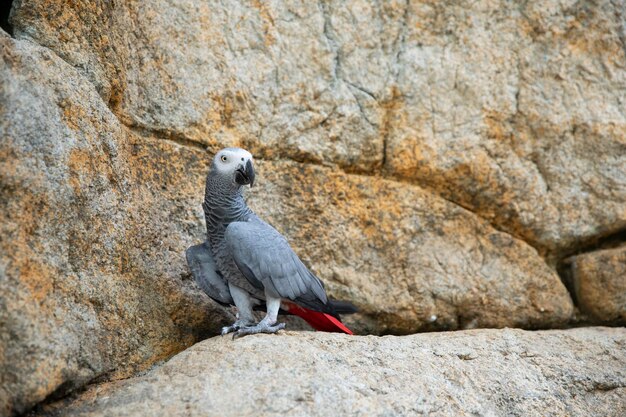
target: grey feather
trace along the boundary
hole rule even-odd
[[[233,191],[228,183],[210,171],[206,181],[205,198],[203,206],[205,214],[208,241],[217,266],[227,281],[246,291],[257,298],[264,299],[264,292],[262,286],[252,284],[243,274],[235,262],[226,245],[224,234],[227,226],[231,223],[245,220],[250,216],[254,216],[251,210],[247,207],[239,190]]]
[[[211,169],[207,177],[203,207],[207,226],[208,245],[217,269],[221,272],[226,282],[245,291],[254,298],[263,300],[267,297],[290,299],[301,305],[320,311],[332,309],[320,280],[308,270],[289,245],[286,239],[270,225],[259,219],[245,203],[240,187],[233,183],[233,178],[216,169]]]
[[[201,244],[189,247],[186,252],[186,259],[195,281],[206,294],[213,299],[221,303],[230,305],[234,303],[227,283],[219,273],[211,252],[208,242]]]
[[[271,226],[252,215],[246,222],[233,222],[226,229],[224,237],[227,247],[236,264],[246,265],[246,271],[242,271],[250,282],[260,281],[266,289],[271,290],[277,296],[295,301],[300,299],[309,300],[317,300],[323,304],[327,304],[327,298],[320,280],[308,270],[289,245],[285,238]]]

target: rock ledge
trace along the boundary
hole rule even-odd
[[[519,330],[479,330],[422,334],[398,337],[348,336],[309,332],[286,332],[277,336],[254,336],[236,340],[217,337],[198,343],[142,376],[126,380],[94,386],[76,398],[49,405],[38,415],[123,416],[297,416],[357,415],[378,416],[417,415],[585,415],[626,415],[626,329],[596,327],[532,332]]]

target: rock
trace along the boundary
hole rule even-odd
[[[191,280],[183,256],[184,248],[205,238],[201,202],[205,171],[213,151],[224,146],[245,146],[257,156],[260,184],[248,196],[253,209],[287,235],[297,252],[326,283],[331,296],[353,300],[362,310],[346,320],[357,332],[377,334],[508,326],[543,328],[567,325],[574,307],[555,271],[556,261],[626,227],[626,85],[623,1],[523,3],[486,0],[471,5],[433,4],[424,1],[290,3],[169,1],[81,2],[15,0],[10,18],[16,40],[0,31],[0,138],[0,414],[22,413],[40,401],[61,396],[89,382],[125,378],[215,332],[233,316],[203,295]],[[624,320],[622,252],[584,254],[575,258],[580,308],[601,321]],[[577,404],[585,399],[558,398],[549,404]],[[473,360],[473,351],[459,354]],[[623,391],[604,393],[609,399]]]
[[[406,334],[427,330],[444,330],[479,327],[512,327],[541,328],[564,325],[572,313],[571,300],[559,278],[527,244],[492,228],[487,222],[458,206],[416,187],[375,177],[345,174],[341,170],[291,162],[257,161],[257,184],[248,195],[249,206],[288,237],[298,254],[326,284],[331,294],[337,298],[352,300],[360,309],[360,314],[344,319],[361,333]]]
[[[383,141],[377,129],[361,115],[361,105],[348,85],[337,80],[334,47],[323,31],[327,25],[321,5],[307,1],[299,5],[227,4],[188,1],[172,6],[167,0],[150,1],[78,3],[69,8],[65,2],[16,2],[11,19],[16,38],[28,38],[48,47],[86,76],[98,89],[102,97],[125,124],[218,147],[239,144],[255,150],[262,148],[267,155],[319,162],[327,161],[368,171],[382,163]]]
[[[375,415],[379,416],[420,415],[456,416],[460,415],[509,416],[546,415],[595,416],[624,415],[626,409],[626,329],[581,328],[571,330],[529,332],[518,330],[479,330],[449,333],[435,333],[398,337],[352,337],[332,334],[287,332],[274,336],[252,336],[232,341],[228,338],[214,338],[195,345],[142,376],[123,381],[94,386],[76,398],[44,407],[36,416],[207,416],[284,416]]]
[[[589,315],[594,322],[605,323],[626,324],[626,245],[617,248],[594,251],[586,253],[569,258],[567,262],[570,269],[569,275],[578,307],[582,313]]]
[[[159,135],[213,146],[241,145],[266,158],[337,164],[348,172],[374,173],[416,183],[479,214],[500,229],[526,240],[552,263],[603,236],[626,229],[626,85],[623,1],[519,3],[487,0],[470,5],[416,1],[376,1],[283,3],[183,2],[174,7],[167,1],[77,2],[68,7],[66,2],[37,0],[29,2],[16,1],[11,19],[16,37],[31,39],[51,49],[89,79],[124,124]]]
[[[216,334],[219,326],[232,320],[232,315],[206,298],[190,280],[183,253],[185,247],[202,237],[202,215],[197,196],[202,187],[205,161],[199,153],[174,144],[140,139],[128,133],[104,104],[91,84],[49,50],[25,41],[15,41],[3,34],[0,39],[0,237],[0,415],[20,414],[45,398],[59,396],[98,377],[122,378],[172,355],[208,335]]]
[[[513,3],[498,1],[482,1],[471,4],[431,4],[419,1],[410,3],[397,53],[397,89],[389,119],[386,166],[394,174],[423,185],[492,221],[497,227],[522,238],[552,259],[559,258],[585,243],[624,229],[626,225],[626,86],[626,49],[624,45],[624,3],[606,0],[592,4],[572,2]]]
[[[93,85],[51,51],[28,41],[0,36],[2,59],[2,92],[0,160],[1,238],[0,242],[1,406],[2,414],[21,413],[42,400],[56,398],[91,381],[123,378],[177,352],[217,330],[233,317],[211,301],[190,281],[183,254],[186,247],[205,238],[201,203],[206,167],[211,155],[189,142],[155,137],[123,126],[102,101]],[[337,167],[258,159],[258,184],[249,196],[251,206],[287,235],[302,258],[324,279],[332,296],[352,300],[362,311],[347,320],[360,333],[409,333],[422,330],[515,326],[534,328],[565,325],[572,313],[572,302],[556,274],[528,244],[495,229],[478,216],[419,187],[374,176],[347,174]]]

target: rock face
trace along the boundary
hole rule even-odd
[[[257,175],[259,186],[250,192],[249,205],[287,236],[302,257],[320,277],[324,278],[331,293],[338,298],[352,300],[360,309],[360,314],[345,318],[347,322],[362,333],[385,333],[406,334],[418,331],[484,327],[525,327],[530,328],[558,326],[566,322],[572,313],[571,301],[559,279],[530,246],[489,226],[485,221],[462,208],[416,187],[379,178],[344,174],[337,170],[288,162],[262,162]]]
[[[615,248],[595,251],[572,257],[568,261],[570,269],[569,278],[579,307],[582,313],[589,315],[593,321],[598,322],[626,324],[626,246]]]
[[[624,2],[607,0],[591,4],[573,1],[526,2],[482,1],[470,4],[410,2],[397,63],[398,67],[397,87],[400,93],[391,117],[386,164],[397,175],[423,184],[488,219],[500,228],[523,238],[544,253],[556,257],[580,244],[626,227],[626,49],[624,39]]]
[[[346,320],[359,333],[395,334],[480,327],[565,327],[575,308],[556,272],[557,261],[626,227],[626,69],[623,1],[516,3],[488,0],[466,5],[420,1],[289,2],[135,1],[114,2],[14,1],[11,13],[12,37],[0,30],[0,414],[20,414],[44,399],[58,397],[89,382],[127,377],[215,332],[233,316],[206,298],[191,281],[183,256],[186,247],[205,238],[201,202],[204,176],[213,151],[224,146],[246,146],[257,158],[259,185],[249,195],[250,205],[289,238],[299,255],[326,282],[331,296],[352,300],[362,311]],[[582,254],[577,298],[604,321],[623,313],[618,262],[612,273],[602,270]],[[605,304],[600,283],[612,281],[611,301]]]
[[[0,77],[2,81],[0,115],[0,311],[0,415],[23,411],[50,395],[60,395],[99,376],[122,377],[169,356],[210,334],[215,334],[220,325],[231,320],[231,315],[210,301],[189,280],[182,249],[202,236],[201,211],[196,210],[204,162],[197,153],[176,145],[132,138],[101,101],[91,84],[51,52],[26,41],[17,42],[0,35]]]
[[[233,341],[227,338],[215,338],[199,343],[143,376],[115,383],[94,386],[76,399],[45,408],[37,415],[46,416],[238,416],[325,416],[329,415],[380,416],[430,415],[445,416],[473,415],[490,416],[566,415],[575,416],[617,416],[626,413],[626,329],[589,328],[563,331],[528,332],[517,330],[482,330],[397,337],[351,337],[318,333],[287,333],[277,336],[255,336]]]
[[[182,252],[190,243],[204,238],[200,203],[208,155],[197,149],[139,136],[118,123],[87,81],[50,52],[27,41],[17,41],[2,37],[6,103],[3,128],[3,231],[2,279],[3,367],[4,409],[21,411],[51,395],[60,395],[101,375],[114,378],[125,376],[193,343],[200,336],[217,330],[230,315],[209,302],[187,279]],[[251,195],[249,204],[291,238],[301,255],[328,284],[331,295],[352,300],[362,311],[347,322],[361,333],[410,333],[420,330],[496,326],[549,327],[566,323],[572,312],[571,300],[557,276],[529,245],[497,230],[469,211],[416,187],[375,177],[345,174],[341,170],[291,162],[258,161],[259,186]]]
[[[169,1],[73,2],[35,0],[15,3],[12,18],[16,38],[29,38],[51,49],[89,79],[123,123],[163,135],[215,146],[238,143],[267,158],[287,158],[321,164],[337,164],[348,171],[377,172],[419,184],[479,214],[501,229],[523,238],[549,257],[558,257],[581,244],[626,228],[626,56],[623,1],[518,3],[494,0],[465,4],[416,1],[289,2],[177,2],[175,7]]]

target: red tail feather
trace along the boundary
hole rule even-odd
[[[328,314],[307,309],[292,303],[284,303],[289,312],[302,318],[315,329],[319,331],[345,333],[353,336],[353,332],[337,319],[334,317]]]

